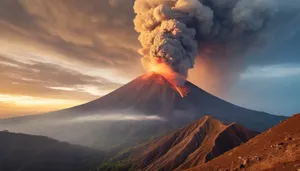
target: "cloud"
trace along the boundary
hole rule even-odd
[[[0,41],[0,94],[10,96],[31,97],[31,99],[36,99],[41,98],[51,100],[51,99],[67,103],[67,101],[76,98],[81,103],[95,99],[108,93],[135,77],[135,74],[143,72],[139,64],[139,57],[136,51],[138,44],[136,33],[132,29],[133,10],[128,1],[118,1],[113,2],[103,1],[90,1],[89,3],[79,0],[59,1],[55,2],[30,0],[4,0],[0,2],[0,30],[1,34]],[[22,108],[25,113],[32,110]],[[6,104],[5,108],[14,109]],[[8,109],[3,114],[7,115]],[[16,103],[21,103],[21,101],[16,101]],[[3,109],[5,105],[1,105]]]
[[[100,92],[102,89],[102,95],[103,95],[122,85],[103,78],[102,78],[85,75],[77,71],[68,69],[58,65],[47,63],[37,62],[33,62],[29,64],[16,61],[0,56],[0,61],[3,61],[0,64],[1,75],[0,80],[1,83],[0,88],[0,94],[30,95],[31,96],[47,98],[52,98],[71,99],[73,95],[83,100],[90,100],[96,98],[101,94],[91,93],[91,89],[97,90]],[[54,88],[52,87],[65,87],[63,88]]]
[[[8,117],[27,114],[37,114],[69,107],[85,103],[85,102],[93,100],[102,96],[114,90],[122,85],[122,84],[114,82],[98,76],[94,76],[86,75],[77,71],[54,64],[35,61],[26,61],[27,63],[20,62],[6,57],[0,56],[0,104],[0,117]]]
[[[243,79],[250,78],[282,78],[291,77],[300,76],[300,65],[270,65],[272,66],[254,67],[250,67],[245,73],[241,74],[241,78],[245,78]]]
[[[55,2],[28,0],[19,1],[13,0],[5,0],[0,2],[0,6],[5,9],[0,17],[0,30],[5,33],[1,39],[5,47],[6,46],[13,44],[19,47],[30,47],[31,52],[41,51],[52,55],[46,58],[59,58],[62,60],[94,68],[112,68],[119,71],[120,76],[126,70],[125,77],[135,72],[131,71],[132,65],[139,63],[139,56],[136,51],[138,46],[137,35],[132,28],[133,11],[131,5],[134,1],[118,1],[122,6],[112,8],[108,1],[92,1],[89,3],[79,0],[59,1]],[[10,47],[9,51],[17,51]],[[141,71],[141,67],[137,70]]]

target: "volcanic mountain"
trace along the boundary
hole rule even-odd
[[[48,114],[51,117],[57,115],[61,117],[64,115],[70,115],[73,117],[77,115],[96,114],[101,114],[110,113],[110,111],[131,111],[148,115],[156,115],[171,120],[180,118],[180,121],[185,121],[184,125],[193,121],[197,120],[206,115],[212,115],[217,119],[227,123],[237,122],[247,127],[252,130],[263,131],[277,124],[282,120],[286,119],[286,117],[267,114],[267,113],[250,110],[231,104],[208,93],[198,87],[187,81],[185,85],[189,92],[183,99],[180,95],[164,77],[158,74],[151,72],[140,77],[125,85],[113,92],[101,98],[80,106],[65,110]]]
[[[157,139],[143,146],[139,147],[132,152],[133,156],[133,160],[138,169],[147,171],[158,170],[181,170],[193,167],[207,162],[229,150],[244,143],[258,134],[257,132],[251,131],[236,123],[226,125],[210,116],[205,116],[199,120],[169,135]]]
[[[109,149],[110,147],[114,148],[121,145],[127,147],[146,139],[151,139],[156,136],[163,135],[193,122],[207,115],[211,115],[217,119],[225,123],[230,123],[237,122],[252,130],[259,131],[264,131],[285,119],[285,117],[272,115],[262,112],[253,111],[231,104],[208,93],[187,81],[183,87],[189,91],[185,97],[181,97],[180,93],[176,90],[172,84],[161,75],[153,72],[141,76],[111,93],[98,99],[82,105],[63,110],[40,115],[29,116],[0,120],[0,129],[7,129],[16,132],[23,132],[33,134],[50,136],[56,139],[86,146]]]
[[[227,152],[219,157],[209,162],[188,170],[189,171],[197,171],[201,170],[210,171],[215,171],[217,167],[219,170],[226,170],[230,171],[235,170],[259,171],[257,170],[280,171],[290,171],[295,170],[295,171],[300,169],[300,125],[299,127],[300,119],[300,113],[284,121],[278,125],[274,127],[252,139],[246,143],[232,150]]]

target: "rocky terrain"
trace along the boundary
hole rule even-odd
[[[248,142],[232,150],[209,162],[205,164],[201,164],[197,167],[191,168],[186,171],[197,171],[201,170],[210,171],[215,171],[219,170],[228,171],[242,170],[253,171],[263,170],[268,171],[296,171],[300,169],[300,113],[282,122],[278,125],[274,127],[252,139]]]
[[[133,161],[138,169],[150,171],[155,170],[176,170],[180,171],[197,165],[205,163],[219,156],[225,152],[248,141],[250,139],[257,135],[257,132],[251,131],[236,123],[234,123],[227,125],[210,116],[205,116],[199,120],[169,135],[157,139],[141,147],[138,147],[133,153]]]

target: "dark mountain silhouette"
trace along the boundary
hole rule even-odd
[[[178,171],[193,167],[207,162],[229,150],[247,141],[257,135],[257,132],[251,131],[236,123],[226,125],[210,116],[205,116],[199,120],[175,132],[157,139],[143,146],[141,146],[133,149],[131,153],[134,163],[138,169],[147,171],[158,170],[162,170],[166,171],[170,170],[178,170]]]
[[[246,143],[232,150],[227,152],[219,157],[205,164],[200,165],[194,168],[188,169],[188,171],[197,171],[201,170],[210,171],[221,170],[226,170],[231,171],[236,170],[259,171],[259,170],[278,171],[286,171],[299,170],[300,168],[300,113],[284,121],[278,125],[274,127],[252,139]]]
[[[27,134],[11,133],[3,130],[0,134],[0,171],[79,171],[88,170],[98,165],[105,158],[104,153],[84,147],[73,145],[65,142],[61,142],[47,137],[39,136],[25,135]]]
[[[150,139],[159,135],[162,135],[191,123],[207,115],[211,115],[217,119],[225,123],[237,122],[252,130],[259,131],[263,131],[277,124],[286,117],[267,114],[267,113],[250,110],[231,104],[208,93],[189,82],[184,83],[189,92],[183,99],[179,94],[163,76],[155,73],[148,73],[136,79],[113,92],[103,97],[88,103],[68,109],[41,115],[29,116],[0,120],[0,128],[15,131],[49,136],[61,140],[90,147],[103,148],[107,149],[111,148],[128,147],[146,139]],[[77,117],[95,116],[99,117],[117,114],[123,115],[132,114],[147,116],[156,116],[162,118],[164,121],[151,120],[102,121],[96,119],[92,122],[73,122]]]

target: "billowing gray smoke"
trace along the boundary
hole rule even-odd
[[[214,67],[226,68],[226,64],[237,60],[253,45],[259,43],[258,35],[267,25],[270,19],[276,11],[275,6],[268,0],[136,0],[134,7],[135,13],[137,14],[134,20],[135,28],[140,34],[139,39],[143,47],[139,51],[143,56],[142,62],[146,67],[150,63],[164,63],[171,67],[176,72],[187,77],[188,70],[194,67],[196,56],[200,56],[203,60],[200,61],[209,63]]]

